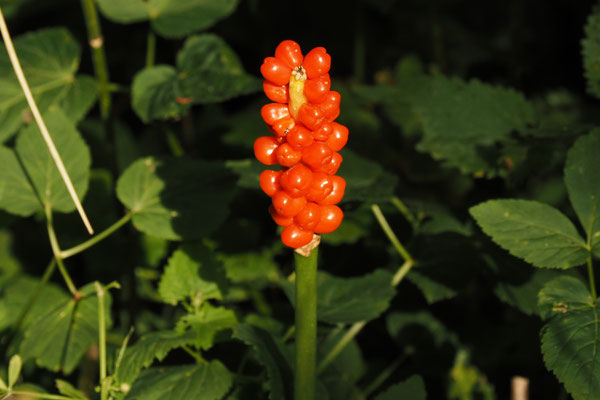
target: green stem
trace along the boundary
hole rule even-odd
[[[146,68],[150,68],[150,67],[154,66],[155,62],[156,46],[156,36],[154,32],[150,29],[147,36],[147,40],[146,63]]]
[[[592,253],[590,252],[588,256],[587,264],[590,289],[593,301],[595,302],[597,298],[597,294],[596,290],[594,273],[593,264]]]
[[[323,371],[337,356],[351,341],[362,329],[366,325],[366,321],[361,321],[352,325],[350,329],[344,335],[340,340],[321,361],[317,369],[319,373]]]
[[[406,354],[402,354],[401,356],[396,359],[393,363],[388,366],[367,386],[362,392],[361,398],[367,399],[369,395],[379,388],[407,358]]]
[[[97,294],[99,311],[98,309],[99,331],[99,372],[101,392],[101,400],[107,400],[109,393],[106,383],[107,370],[106,357],[106,331],[105,316],[104,299],[105,289],[97,282],[95,282],[95,286]]]
[[[392,197],[391,202],[412,226],[414,230],[415,229],[417,228],[419,224],[417,219],[404,203],[397,197]]]
[[[102,232],[82,243],[69,249],[64,250],[59,253],[62,259],[66,259],[87,249],[104,239],[124,225],[132,218],[132,213],[128,211],[128,213],[112,225],[106,229]]]
[[[45,399],[52,400],[77,400],[76,398],[58,395],[47,394],[45,393],[40,393],[25,391],[11,391],[10,390],[9,395],[14,395],[26,397]],[[8,397],[6,397],[1,398],[4,399]]]
[[[377,204],[373,204],[371,207],[374,214],[378,222],[386,235],[396,250],[401,256],[405,261],[412,261],[412,257],[400,242],[388,223],[380,208]]]
[[[415,262],[411,259],[406,261],[405,261],[401,267],[398,270],[394,276],[392,280],[392,286],[396,287],[403,279],[413,266]]]
[[[55,259],[53,258],[46,269],[43,275],[41,280],[38,284],[34,292],[30,296],[25,306],[21,312],[19,316],[15,325],[15,331],[19,330],[27,315],[30,311],[43,290],[43,288],[51,276],[55,269],[57,264]]]
[[[315,389],[317,314],[317,268],[318,248],[315,248],[307,258],[295,252],[296,290],[295,312],[296,338],[296,345],[295,400],[314,400]]]
[[[184,155],[184,152],[183,147],[176,134],[170,129],[166,129],[166,135],[167,143],[173,155],[177,157],[180,157]]]
[[[103,40],[97,11],[93,0],[81,0],[83,10],[87,27],[89,44],[92,50],[92,57],[99,90],[100,102],[100,110],[102,119],[107,120],[110,114],[111,102],[111,93],[109,81],[108,67],[104,50]]]
[[[193,350],[190,346],[186,345],[182,345],[182,349],[195,359],[197,363],[207,365],[208,363],[197,351]]]
[[[60,272],[69,290],[73,296],[76,296],[78,292],[71,278],[67,271],[62,259],[61,252],[53,225],[51,208],[47,204],[46,209],[47,229],[50,242],[54,257],[58,266]]]

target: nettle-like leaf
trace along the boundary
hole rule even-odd
[[[395,294],[395,289],[391,286],[392,274],[384,270],[379,269],[369,274],[360,277],[346,278],[335,277],[323,272],[318,275],[317,289],[318,293],[317,318],[322,321],[334,324],[341,323],[352,323],[376,318],[389,307],[389,303]],[[283,287],[290,301],[295,305],[295,285],[286,283]]]
[[[41,134],[37,125],[33,124],[21,131],[16,140],[16,152],[34,189],[27,197],[22,200],[26,204],[33,203],[32,197],[38,199],[38,209],[47,204],[55,211],[64,212],[71,212],[76,208]],[[73,124],[60,109],[53,109],[44,114],[44,119],[55,145],[80,199],[84,197],[88,187],[89,181],[91,160],[90,151],[80,134],[75,128]],[[19,194],[25,198],[25,184],[23,183],[17,188],[19,192],[7,195],[13,198]],[[25,211],[24,208],[18,211]]]
[[[216,335],[221,331],[232,328],[237,323],[237,319],[235,315],[234,311],[221,307],[215,307],[206,302],[198,314],[187,314],[180,319],[175,329],[181,333],[190,333],[194,334],[194,340],[190,343],[197,348],[205,350],[212,346]]]
[[[137,161],[125,170],[117,182],[117,195],[120,201],[133,212],[133,225],[142,232],[169,240],[195,239],[204,237],[220,226],[228,213],[228,205],[235,193],[235,179],[222,163],[180,158],[160,158],[148,157]]]
[[[233,375],[220,361],[214,360],[206,364],[189,365],[168,367],[159,367],[151,368],[143,372],[133,385],[124,400],[152,400],[175,399],[216,400],[221,400],[233,385]]]
[[[541,267],[567,269],[585,263],[588,253],[585,243],[570,220],[559,211],[551,206],[534,201],[506,199],[508,200],[491,200],[470,208],[470,212],[485,233],[491,236],[492,240],[512,254],[523,259],[537,267]]]
[[[209,248],[203,245],[184,245],[173,253],[161,278],[158,289],[160,295],[164,302],[174,305],[178,302],[188,298],[195,304],[200,304],[207,299],[222,299],[227,283],[226,275],[220,263]]]
[[[587,81],[588,91],[600,99],[600,13],[600,4],[597,4],[593,9],[584,28],[585,33],[585,37],[582,41],[582,49],[584,70]]]
[[[78,43],[65,28],[50,28],[28,33],[17,38],[14,44],[21,64],[39,108],[43,112],[54,106],[62,108],[71,120],[78,121],[84,116],[94,103],[97,95],[95,82],[91,77],[83,75],[76,76],[80,58],[80,49]],[[0,53],[0,109],[0,143],[5,141],[13,135],[25,121],[30,121],[32,117],[20,85],[15,75],[6,50],[3,44]]]
[[[101,11],[111,21],[125,24],[149,20],[154,30],[162,36],[169,38],[178,38],[199,30],[206,29],[232,13],[236,7],[239,0],[129,0],[125,2],[118,0],[95,0]]]
[[[596,128],[588,135],[579,138],[568,152],[564,174],[569,197],[587,237],[587,241],[592,251],[600,255],[600,160],[598,156],[600,152],[600,129]]]
[[[66,374],[71,373],[77,366],[81,358],[90,346],[98,341],[98,300],[95,295],[95,289],[94,284],[89,284],[80,289],[84,297],[77,301],[73,298],[65,295],[68,298],[30,324],[24,335],[24,339],[20,346],[20,352],[24,359],[35,359],[38,365],[56,371],[61,370]],[[112,324],[110,316],[111,296],[106,292],[105,305],[106,328],[110,328]]]
[[[397,182],[397,178],[383,169],[381,165],[375,162],[360,156],[350,150],[346,149],[341,152],[344,160],[337,174],[353,184],[347,186],[343,201],[383,202],[390,199],[393,195]]]
[[[395,400],[399,399],[408,400],[426,400],[426,392],[423,379],[419,375],[414,375],[402,382],[392,386],[382,393],[377,396],[374,400]]]
[[[293,398],[293,376],[292,369],[282,353],[274,338],[266,331],[258,327],[247,324],[238,324],[234,329],[233,337],[238,339],[252,347],[259,362],[266,368],[269,379],[267,383],[270,392],[269,397],[272,400],[284,400]]]
[[[600,345],[600,320],[598,316],[598,301],[593,299],[588,290],[581,280],[573,277],[565,276],[550,281],[539,294],[539,306],[542,316],[548,321],[542,330],[542,351],[545,364],[559,379],[575,400],[590,400],[600,398],[600,353],[598,349]]]
[[[182,115],[194,104],[204,104],[224,101],[238,96],[255,92],[261,89],[259,80],[245,72],[241,63],[234,51],[219,37],[213,34],[202,34],[188,38],[177,56],[177,67],[162,65],[155,66],[142,70],[135,76],[132,88],[132,100],[133,108],[141,119],[145,122],[156,119],[165,119],[178,117]]]
[[[261,252],[251,252],[235,254],[220,253],[216,256],[223,264],[228,279],[236,283],[250,282],[258,280],[266,280],[270,277],[276,277],[278,267],[273,259],[274,251],[270,249],[266,249]]]

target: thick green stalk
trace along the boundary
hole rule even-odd
[[[100,233],[86,241],[78,245],[66,250],[62,250],[60,253],[61,258],[64,259],[68,258],[85,250],[99,242],[117,230],[129,221],[132,217],[132,213],[128,211],[128,213],[112,225]]]
[[[92,55],[99,93],[100,101],[100,112],[103,120],[107,120],[110,114],[111,102],[111,93],[109,79],[108,68],[104,49],[104,45],[97,11],[93,0],[81,0],[83,10],[87,27],[89,44],[92,50]]]
[[[95,282],[95,286],[98,299],[99,339],[99,373],[101,392],[101,400],[107,400],[109,395],[108,388],[106,384],[107,369],[106,344],[106,331],[105,312],[104,301],[105,289],[97,282]]]
[[[317,313],[317,269],[318,247],[307,257],[295,253],[296,282],[296,308],[295,312],[296,338],[296,360],[295,383],[295,400],[315,400],[316,353]]]

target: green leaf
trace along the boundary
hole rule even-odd
[[[152,400],[175,399],[214,400],[221,400],[233,385],[233,376],[221,362],[214,360],[207,364],[152,368],[143,372],[133,385],[125,400]]]
[[[344,149],[341,153],[344,160],[337,174],[341,176],[349,183],[346,189],[343,201],[383,202],[390,199],[393,195],[397,182],[397,178],[384,170],[382,166],[373,161],[360,156],[348,149]]]
[[[272,336],[266,331],[257,327],[247,324],[238,324],[234,329],[233,337],[238,339],[252,347],[260,363],[266,368],[269,379],[267,383],[270,392],[269,397],[272,400],[284,400],[293,398],[293,374],[291,368]]]
[[[0,391],[4,391],[4,392],[8,391],[8,386],[0,376]]]
[[[471,208],[470,212],[485,233],[491,236],[492,240],[515,256],[519,257],[538,267],[557,268],[565,269],[585,263],[588,252],[585,247],[585,243],[569,219],[556,209],[543,203],[526,200],[510,200],[491,200]]]
[[[226,165],[232,172],[236,173],[239,177],[237,184],[241,188],[260,190],[259,177],[261,172],[270,168],[272,166],[265,166],[255,159],[244,159],[240,160],[230,160],[226,161]]]
[[[189,332],[195,334],[195,339],[191,343],[198,349],[207,350],[213,345],[216,334],[223,330],[232,328],[237,323],[237,319],[235,315],[234,311],[221,307],[214,307],[207,302],[197,314],[187,314],[180,319],[177,325],[176,330],[181,333]]]
[[[89,398],[81,391],[77,389],[68,382],[60,379],[56,379],[55,382],[58,391],[63,395],[76,399],[85,400]]]
[[[173,118],[184,114],[192,104],[204,104],[224,101],[238,96],[255,92],[261,89],[258,79],[246,73],[239,59],[232,49],[219,37],[213,34],[203,34],[188,38],[177,56],[177,68],[165,65],[160,65],[144,69],[135,76],[132,89],[133,103],[134,109],[140,118],[145,122],[155,119],[164,119]]]
[[[150,20],[153,29],[162,36],[169,38],[179,38],[196,31],[206,29],[232,13],[236,8],[238,0],[129,0],[125,2],[118,0],[96,0],[101,12],[109,19],[115,22],[127,24],[141,21]]]
[[[48,204],[53,210],[66,213],[75,210],[75,205],[65,185],[37,126],[33,124],[21,131],[16,141],[16,151],[35,190],[42,204]],[[88,188],[91,160],[89,149],[79,133],[62,111],[56,109],[46,112],[43,117],[79,198],[83,199]]]
[[[581,280],[568,276],[564,276],[550,281],[539,294],[539,307],[543,317],[548,319],[542,330],[542,352],[546,367],[552,371],[563,384],[575,400],[600,399],[600,353],[597,349],[600,345],[600,322],[598,310],[598,302],[593,300],[588,290]]]
[[[394,385],[389,388],[384,392],[378,395],[374,400],[395,400],[399,399],[406,400],[426,400],[426,392],[423,379],[419,375],[414,375],[402,382]]]
[[[318,320],[334,324],[341,323],[352,323],[376,318],[389,307],[389,303],[395,294],[395,289],[391,286],[392,274],[384,270],[378,269],[371,273],[360,277],[346,278],[335,277],[323,272],[319,273],[317,285],[318,295],[317,316]],[[295,302],[295,286],[290,283],[283,287],[293,305]]]
[[[456,346],[459,344],[458,339],[455,334],[451,332],[436,318],[430,313],[425,311],[407,313],[393,312],[388,315],[386,321],[388,332],[397,342],[404,346],[431,348],[432,347],[439,348],[445,343],[449,343]]]
[[[24,339],[20,346],[20,352],[24,360],[35,358],[38,365],[55,371],[62,370],[65,374],[69,374],[77,367],[81,358],[92,344],[96,343],[98,339],[98,301],[95,295],[95,289],[93,284],[88,284],[81,289],[84,297],[77,301],[70,297],[32,323],[25,332]],[[106,292],[105,307],[106,325],[108,329],[113,324],[110,316],[111,296]]]
[[[76,121],[83,117],[95,101],[95,87],[91,86],[89,77],[76,78],[75,74],[79,66],[80,50],[78,43],[65,28],[51,28],[28,33],[17,38],[14,43],[21,64],[38,106],[43,113],[53,105],[57,105],[64,109],[69,117]],[[5,141],[13,135],[25,121],[30,121],[32,117],[22,90],[14,72],[4,45],[0,50],[0,105],[0,143]]]
[[[141,244],[144,254],[145,261],[149,266],[156,267],[160,262],[168,253],[168,246],[169,244],[167,240],[155,236],[143,234],[140,238]]]
[[[217,255],[218,259],[222,262],[228,279],[236,283],[249,282],[257,280],[265,280],[270,277],[275,278],[277,275],[278,266],[273,259],[274,253],[271,249],[267,249],[260,252],[250,252],[237,254],[221,253]]]
[[[587,22],[584,29],[585,33],[585,37],[582,41],[582,48],[584,71],[587,82],[588,91],[600,99],[600,42],[598,39],[600,36],[600,4],[596,4],[588,18]]]
[[[34,191],[13,150],[0,145],[0,163],[3,167],[0,170],[0,208],[10,213],[22,216],[28,216],[40,209],[40,203],[38,198]]]
[[[18,379],[20,375],[23,362],[21,356],[17,354],[11,357],[9,364],[8,373],[8,387],[9,389],[13,388]]]
[[[367,370],[367,365],[362,356],[360,348],[355,340],[351,340],[333,360],[319,375],[319,380],[324,384],[332,399],[345,399],[358,398],[359,391],[357,385],[357,383]],[[332,350],[348,332],[348,329],[344,327],[337,327],[323,340],[319,344],[318,352],[320,360]]]
[[[588,135],[579,138],[568,152],[565,168],[565,181],[571,202],[584,229],[592,251],[600,251],[600,161],[597,156],[600,152],[600,128],[596,128]]]
[[[161,298],[167,303],[175,305],[179,301],[190,298],[193,304],[199,305],[204,301],[210,299],[222,299],[224,290],[227,283],[225,273],[220,263],[214,256],[210,248],[204,245],[184,245],[173,253],[161,278],[158,289]]]
[[[233,177],[222,163],[180,158],[159,158],[149,157],[135,162],[124,171],[117,183],[117,195],[121,202],[133,212],[133,223],[136,228],[145,233],[170,240],[192,239],[205,237],[214,231],[224,220],[228,213],[228,205],[235,193]]]

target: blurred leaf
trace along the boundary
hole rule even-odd
[[[542,331],[542,351],[545,364],[555,374],[575,400],[600,398],[600,382],[597,378],[600,374],[599,354],[597,350],[600,345],[600,339],[598,335],[600,324],[598,317],[598,302],[592,298],[588,290],[581,280],[569,276],[565,276],[549,281],[539,295],[539,306],[542,316],[548,320]]]
[[[117,195],[121,202],[133,212],[133,223],[136,228],[147,234],[171,240],[202,238],[209,234],[223,222],[228,213],[228,205],[235,193],[233,177],[221,163],[179,158],[161,158],[148,157],[137,161],[125,170],[117,182]]]
[[[176,331],[182,333],[190,333],[195,335],[194,340],[190,343],[198,349],[207,350],[213,345],[214,339],[217,333],[223,330],[231,328],[237,323],[237,319],[233,311],[222,307],[214,307],[207,302],[197,314],[188,314],[182,317],[177,324]]]
[[[588,91],[600,99],[600,42],[598,39],[600,36],[600,4],[596,4],[588,18],[587,22],[584,29],[585,33],[585,37],[582,41],[582,45],[583,63],[585,72],[584,73],[587,80]]]
[[[129,0],[125,2],[118,0],[96,0],[101,12],[109,19],[115,22],[127,24],[142,21],[149,20],[154,30],[162,36],[169,38],[179,38],[196,31],[206,29],[233,12],[237,6],[238,0]]]
[[[394,385],[389,388],[384,392],[378,395],[374,400],[395,400],[399,399],[406,400],[425,400],[427,396],[423,380],[419,375],[414,375],[402,382]]]
[[[209,299],[222,299],[224,290],[227,284],[225,274],[219,261],[217,261],[210,249],[204,245],[184,245],[174,252],[170,258],[159,283],[158,291],[163,301],[174,305],[188,297],[192,304],[196,306]]]
[[[240,176],[237,183],[238,186],[243,188],[260,190],[259,179],[260,173],[265,170],[270,168],[272,166],[265,166],[255,159],[244,159],[240,160],[228,160],[225,165],[232,171]]]
[[[288,400],[293,398],[293,374],[290,366],[280,350],[272,336],[266,331],[257,327],[247,324],[238,324],[234,329],[233,337],[238,339],[252,347],[260,363],[266,368],[269,379],[267,383],[270,392],[269,399],[274,400]]]
[[[145,260],[148,265],[153,267],[157,266],[162,259],[167,255],[168,249],[168,241],[164,239],[154,236],[145,234],[141,234],[140,237],[142,247],[144,252]]]
[[[3,167],[0,170],[0,208],[6,210],[7,212],[21,216],[28,216],[40,209],[40,202],[29,181],[23,170],[21,165],[13,150],[0,145],[0,163]]]
[[[446,342],[456,346],[460,344],[455,334],[451,332],[436,318],[430,313],[426,311],[419,311],[417,312],[393,312],[388,315],[386,321],[388,332],[400,345],[413,348],[418,347],[430,348],[432,344],[435,348],[439,348]]]
[[[16,140],[16,151],[36,192],[43,204],[49,204],[53,210],[67,213],[75,210],[75,205],[53,160],[37,125],[32,124],[21,131]],[[75,128],[72,122],[67,119],[62,111],[55,109],[45,113],[44,120],[80,200],[84,197],[88,187],[91,161],[89,149],[79,133]],[[39,209],[43,209],[41,203]]]
[[[471,208],[470,212],[485,233],[491,236],[492,240],[510,253],[527,261],[538,267],[557,268],[565,269],[585,263],[588,252],[585,248],[585,243],[569,219],[556,209],[545,204],[533,201],[507,199],[509,200],[491,200]]]
[[[392,197],[397,183],[397,178],[384,170],[382,166],[375,162],[362,157],[345,148],[341,153],[344,160],[337,174],[341,176],[348,182],[343,201],[360,201],[373,203],[386,201]]]
[[[361,238],[367,235],[367,231],[361,226],[355,222],[346,218],[345,218],[343,222],[339,227],[339,228],[332,232],[324,235],[322,235],[322,242],[327,243],[333,245],[348,244],[352,244],[357,242]]]
[[[241,63],[234,51],[219,37],[213,34],[203,34],[188,38],[177,56],[177,68],[161,65],[147,68],[138,73],[134,79],[132,91],[134,109],[140,118],[145,122],[155,119],[165,119],[177,117],[183,115],[192,104],[204,104],[224,101],[238,96],[255,92],[260,89],[259,80],[245,72]]]
[[[367,365],[362,356],[360,348],[355,340],[351,340],[319,376],[321,381],[327,389],[331,398],[337,400],[354,398],[358,395],[359,391],[357,387],[357,383],[367,370]],[[330,352],[349,331],[344,328],[336,328],[322,341],[319,343],[318,354],[322,357]]]
[[[448,232],[453,232],[468,236],[472,233],[470,228],[456,218],[447,208],[440,204],[428,201],[414,200],[407,200],[405,203],[418,221],[418,233],[433,235]]]
[[[389,303],[395,294],[395,289],[391,286],[392,274],[382,269],[378,269],[373,272],[359,277],[347,278],[335,277],[324,272],[319,272],[317,285],[318,295],[317,316],[318,320],[334,324],[341,323],[352,323],[376,318],[389,307]],[[286,282],[283,287],[290,301],[295,305],[295,285]]]
[[[214,360],[206,364],[159,367],[151,368],[143,372],[133,385],[124,400],[152,400],[175,399],[216,400],[221,400],[233,385],[233,376],[221,362]]]
[[[60,394],[76,399],[85,400],[89,398],[81,391],[77,389],[68,382],[60,379],[56,379],[55,384]]]
[[[457,354],[455,363],[450,372],[451,379],[448,390],[448,395],[449,399],[463,400],[470,399],[480,398],[484,400],[495,400],[495,395],[492,386],[487,382],[487,378],[474,366],[470,365],[468,354],[465,350],[460,350]],[[478,393],[482,396],[477,396]]]
[[[15,257],[12,252],[12,237],[9,231],[0,228],[0,288],[3,288],[5,284],[18,274],[20,270],[20,263]],[[0,331],[3,324],[0,322]]]
[[[278,268],[277,264],[273,261],[274,251],[267,249],[260,252],[252,252],[236,254],[219,253],[217,257],[222,263],[227,275],[227,278],[233,282],[238,283],[254,281],[260,279],[265,280],[271,277],[276,277]]]
[[[62,370],[66,374],[70,374],[79,364],[81,358],[92,344],[96,343],[98,339],[98,300],[95,294],[94,284],[89,284],[80,289],[84,297],[77,301],[71,297],[32,323],[25,332],[24,339],[20,346],[20,352],[24,360],[35,358],[38,365],[54,371]],[[105,301],[106,328],[111,328],[112,322],[110,317],[111,297],[107,291]]]
[[[17,381],[21,373],[21,370],[23,363],[21,356],[17,354],[11,357],[9,364],[8,373],[8,387],[13,388]]]
[[[21,64],[38,106],[42,113],[49,109],[52,105],[57,105],[64,109],[68,117],[75,121],[81,119],[93,104],[96,97],[95,85],[91,85],[91,78],[86,76],[76,77],[75,74],[79,66],[80,50],[78,43],[65,28],[48,28],[25,34],[15,39],[14,44]],[[0,52],[0,85],[2,89],[0,93],[0,143],[5,141],[13,135],[23,123],[32,118],[25,98],[19,83],[15,75],[4,45]]]
[[[600,152],[600,128],[596,128],[588,135],[579,138],[568,152],[564,173],[564,177],[570,200],[575,210],[587,237],[587,242],[593,252],[597,252],[600,256],[600,161],[597,156]]]
[[[222,136],[223,143],[230,145],[235,145],[240,146],[246,149],[253,149],[253,145],[257,137],[264,136],[267,128],[263,119],[259,111],[266,101],[262,98],[251,103],[241,111],[234,114],[228,113],[223,121],[227,126],[227,130]]]

